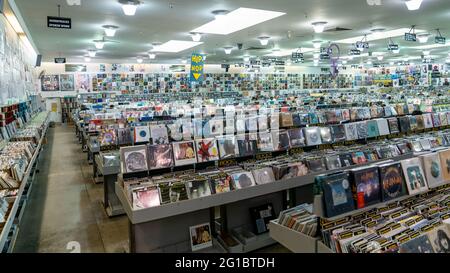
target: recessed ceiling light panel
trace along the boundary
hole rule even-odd
[[[171,40],[167,42],[160,45],[155,45],[153,49],[150,51],[155,52],[162,52],[175,53],[180,52],[199,45],[204,43],[202,42],[185,41],[177,40]]]

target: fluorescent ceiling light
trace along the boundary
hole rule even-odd
[[[410,10],[416,10],[420,9],[420,7],[422,3],[423,0],[406,0],[405,3],[409,11]]]
[[[262,46],[266,46],[268,43],[270,39],[270,37],[264,36],[262,37],[257,38],[259,39],[260,43]]]
[[[389,64],[392,66],[395,64],[392,60]]]
[[[319,49],[321,45],[322,41],[317,40],[312,42],[313,43],[313,47],[316,49]]]
[[[181,62],[184,64],[188,63],[187,62],[187,60],[183,59]]]
[[[353,60],[354,57],[368,57],[369,55],[369,53],[362,53],[359,55],[354,55],[340,56],[341,59],[346,59]]]
[[[377,59],[380,61],[382,61],[384,57],[383,55],[379,55],[378,57],[377,55]]]
[[[347,60],[343,60],[342,62],[343,64],[347,64],[349,62]]]
[[[143,61],[144,60],[140,57],[137,57],[137,61],[138,63],[142,63]]]
[[[417,39],[418,39],[420,43],[424,43],[428,42],[428,41],[430,34],[426,33],[422,33],[424,34],[417,34]]]
[[[230,53],[231,55],[232,48],[233,47],[224,47],[225,54],[229,55]]]
[[[312,23],[313,28],[315,33],[322,33],[324,31],[325,27],[325,25],[328,23],[326,22],[316,22]]]
[[[314,53],[313,56],[314,59],[318,59],[320,57],[320,53]]]
[[[367,62],[368,65],[371,65],[373,63],[371,62],[373,61],[369,60]]]
[[[103,26],[106,36],[111,37],[113,37],[114,36],[116,32],[119,27],[112,25],[105,25]]]
[[[24,34],[24,30],[22,28],[15,15],[11,12],[6,12],[5,15],[8,21],[14,30],[17,34]]]
[[[155,59],[156,58],[156,54],[152,53],[150,53],[148,55],[150,60],[151,59]]]
[[[124,14],[128,16],[134,16],[136,12],[137,8],[137,7],[140,3],[140,1],[136,0],[119,0],[119,3],[121,3]]]
[[[431,52],[428,50],[424,50],[423,53],[424,56],[429,56]]]
[[[202,36],[201,35],[200,33],[191,33],[192,40],[195,42],[199,42],[200,41]]]
[[[277,49],[270,53],[265,55],[265,56],[282,57],[289,56],[294,52],[306,53],[311,52],[315,50],[314,48],[305,48],[301,47],[299,51],[296,47],[296,49],[291,49],[281,50]]]
[[[95,47],[98,49],[103,49],[105,42],[102,40],[94,40]]]
[[[151,51],[154,52],[164,52],[175,53],[180,52],[199,45],[204,43],[202,42],[196,42],[175,40],[171,40],[163,44],[155,46]]]
[[[95,57],[96,56],[96,52],[98,51],[94,50],[89,50],[88,53],[89,57]]]
[[[410,28],[402,28],[398,29],[392,30],[389,31],[377,32],[369,34],[365,36],[359,36],[351,38],[344,39],[336,41],[335,40],[336,43],[351,44],[361,41],[366,38],[366,42],[373,41],[383,39],[387,39],[389,38],[402,36],[406,33],[410,32]],[[424,30],[418,30],[416,29],[417,32],[420,32]]]
[[[244,62],[249,62],[250,61],[250,57],[246,56],[243,57]]]
[[[86,62],[90,62],[91,60],[92,59],[88,56],[84,56],[84,61]]]
[[[241,7],[225,15],[219,20],[216,19],[197,28],[191,31],[193,32],[206,33],[226,35],[261,23],[283,15],[286,13],[279,12],[256,9],[244,8]]]

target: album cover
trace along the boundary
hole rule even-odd
[[[363,164],[367,163],[367,159],[364,153],[365,152],[358,151],[356,152],[351,153],[352,156],[352,160],[354,164]]]
[[[345,125],[344,123],[345,135],[347,141],[357,140],[358,138],[358,133],[356,123],[346,123]]]
[[[346,153],[344,154],[340,154],[339,157],[341,164],[342,167],[346,167],[354,165],[353,158],[351,153]]]
[[[336,143],[337,142],[342,142],[346,140],[346,135],[345,126],[342,124],[338,125],[335,125],[331,126],[331,129],[332,141]]]
[[[443,225],[436,228],[432,231],[428,233],[428,236],[433,248],[436,254],[437,253],[450,253],[450,229],[448,223],[447,225]]]
[[[291,113],[281,113],[280,116],[280,123],[281,127],[292,127],[293,125],[293,118]]]
[[[61,74],[60,77],[60,87],[61,91],[75,91],[75,87],[74,76],[73,74]]]
[[[236,140],[234,136],[229,136],[231,137],[226,136],[228,137],[218,138],[217,140],[219,151],[220,160],[221,159],[233,158],[240,153],[239,152],[236,144]]]
[[[189,199],[193,199],[211,195],[210,185],[209,184],[208,180],[204,179],[199,179],[197,180],[187,181],[186,184],[186,188]]]
[[[76,74],[76,91],[90,92],[91,90],[91,88],[89,82],[89,75],[87,74]]]
[[[433,127],[435,127],[436,128],[441,126],[441,122],[439,113],[433,113],[432,118],[433,123]]]
[[[431,114],[429,113],[427,113],[422,115],[424,123],[424,127],[425,129],[432,128],[433,128],[433,119]]]
[[[220,173],[220,174],[210,177],[210,188],[212,193],[214,194],[228,192],[231,190],[231,184],[232,180],[231,176],[224,173]]]
[[[332,217],[351,211],[355,209],[353,198],[348,175],[346,172],[338,172],[340,173],[335,173],[321,176],[317,176],[318,184],[322,185],[324,206],[325,206],[326,217]]]
[[[397,146],[401,153],[402,154],[406,154],[411,152],[411,150],[407,143],[398,143]]]
[[[43,75],[41,78],[41,90],[44,91],[59,91],[60,89],[59,79],[59,75]]]
[[[251,172],[247,171],[242,171],[244,172],[238,172],[230,174],[232,178],[233,184],[234,189],[240,189],[249,187],[257,185],[256,184],[254,178]]]
[[[403,116],[398,118],[400,130],[400,132],[404,132],[405,133],[411,131],[410,116]]]
[[[440,160],[439,155],[438,153],[431,153],[427,154],[418,156],[421,158],[423,167],[428,185],[429,189],[443,184],[444,180],[442,172],[441,164]]]
[[[191,241],[191,247],[192,251],[197,251],[203,249],[208,248],[213,246],[211,230],[210,224],[209,223],[205,223],[195,226],[191,226],[189,229]]]
[[[308,113],[309,123],[310,124],[318,124],[319,122],[319,115],[318,117],[317,113],[313,112],[315,113]]]
[[[132,142],[131,132],[130,128],[119,128],[118,131],[117,135],[117,139],[118,145],[122,145],[131,144]]]
[[[275,178],[274,173],[271,167],[263,167],[265,168],[261,168],[252,170],[252,173],[256,184],[259,185],[268,183],[276,181],[275,180]]]
[[[302,128],[295,128],[288,130],[288,131],[290,142],[291,147],[301,147],[305,146],[305,138],[301,129]]]
[[[140,143],[149,142],[150,138],[150,134],[149,127],[147,126],[137,126],[135,127],[134,128],[134,143]]]
[[[163,144],[159,145],[148,145],[149,168],[150,170],[154,169],[167,168],[173,166],[173,159],[172,155],[173,155],[172,145],[170,144]]]
[[[442,175],[445,182],[449,182],[450,180],[450,149],[448,149],[439,152],[440,161],[441,165]]]
[[[117,143],[116,132],[116,130],[114,129],[102,129],[102,130],[99,136],[99,141],[101,146],[105,146],[114,145]]]
[[[418,116],[414,116],[416,117],[417,125],[417,130],[424,130],[425,128],[425,123],[423,115],[416,115]]]
[[[322,144],[321,138],[320,129],[319,127],[306,127],[308,128],[303,128],[303,132],[305,137],[306,143],[309,146],[313,146]]]
[[[419,129],[418,121],[418,117],[420,116],[409,116],[409,123],[410,129],[411,131],[415,131]],[[423,122],[423,119],[422,120]]]
[[[444,126],[448,125],[448,118],[447,113],[439,113],[440,122],[442,126]]]
[[[379,136],[379,131],[378,124],[376,120],[369,120],[366,122],[367,126],[367,137],[370,138],[376,137]]]
[[[406,187],[402,170],[401,165],[398,161],[394,163],[385,164],[379,166],[380,181],[382,196],[382,201],[385,202],[402,196],[406,194]]]
[[[417,141],[412,141],[411,143],[411,147],[414,152],[419,152],[423,151],[423,148],[420,142],[421,141],[415,140]]]
[[[167,126],[169,136],[172,141],[182,141],[183,139],[183,126],[180,120],[171,124],[166,124]],[[150,129],[151,131],[151,128]]]
[[[269,225],[270,221],[276,219],[277,217],[274,210],[272,203],[268,203],[257,207],[254,207],[250,208],[250,212],[252,220],[252,222],[254,226],[253,230],[254,234],[261,234],[269,231]]]
[[[194,146],[194,141],[184,141],[182,142],[177,142],[173,143],[173,149],[175,164],[176,166],[187,165],[192,164],[197,162],[196,155],[196,150]]]
[[[275,150],[279,151],[284,150],[288,150],[290,147],[290,142],[289,135],[287,131],[272,131],[272,140],[274,144]]]
[[[368,162],[375,161],[377,161],[379,159],[376,150],[368,150],[363,152]]]
[[[332,140],[331,129],[328,127],[320,127],[320,132],[322,143],[326,144],[328,143],[332,143],[333,139]]]
[[[432,245],[427,235],[425,234],[424,234],[420,236],[412,239],[400,245],[399,249],[399,253],[435,253],[433,249]]]
[[[160,205],[160,200],[158,188],[155,186],[149,186],[145,187],[139,188],[133,190],[132,194],[132,198],[133,210],[141,209],[158,206]]]
[[[263,131],[268,130],[268,120],[267,115],[262,115],[258,116],[258,127],[259,131]]]
[[[391,134],[398,133],[400,132],[399,124],[398,123],[398,119],[394,117],[395,118],[389,118],[387,119],[389,127],[389,130]]]
[[[255,116],[251,116],[253,117],[248,117],[246,120],[246,131],[251,132],[257,132],[258,130],[258,118]]]
[[[255,155],[257,151],[257,141],[252,139],[249,139],[248,136],[243,137],[245,138],[237,138],[237,142],[239,151],[239,155],[242,157],[248,156]]]
[[[428,151],[431,150],[431,143],[429,139],[420,139],[419,141],[421,146],[424,151]]]
[[[306,159],[306,161],[308,168],[311,172],[321,172],[326,170],[326,166],[325,159],[321,157],[319,158],[310,158]]]
[[[325,111],[325,116],[327,123],[335,123],[337,122],[337,118],[336,111],[334,110],[327,110],[329,111]]]
[[[304,114],[295,113],[292,113],[293,122],[293,126],[296,127],[300,127],[304,124],[302,122],[302,118],[303,117],[299,116]]]
[[[174,203],[179,201],[188,200],[188,196],[185,183],[183,182],[175,182],[170,184],[169,192],[170,200],[171,203]]]
[[[197,156],[198,161],[199,163],[217,160],[219,159],[219,153],[215,138],[207,138],[209,139],[196,140]]]
[[[389,135],[390,133],[389,127],[387,119],[376,119],[376,120],[378,127],[379,134],[380,136]]]
[[[139,146],[125,147],[120,147],[121,158],[123,165],[125,173],[129,173],[143,171],[148,171],[147,154],[147,147],[144,145],[137,145]]]
[[[207,126],[209,126],[209,132],[208,136],[212,137],[213,136],[219,136],[223,135],[224,131],[224,125],[223,120],[220,116],[219,118],[215,118],[211,119],[207,122]]]
[[[242,134],[245,133],[246,128],[245,125],[245,118],[243,117],[236,117],[236,131],[238,134]]]
[[[327,170],[333,170],[338,169],[342,167],[340,157],[339,155],[327,155],[326,158],[326,166]]]
[[[276,147],[275,147],[272,136],[272,133],[271,133],[267,131],[263,132],[260,132],[258,135],[258,141],[257,146],[259,151],[266,152],[274,151]]]
[[[381,195],[380,182],[379,177],[378,168],[374,166],[370,166],[368,167],[364,167],[351,170],[352,180],[352,187],[353,197],[355,201],[356,205],[358,209],[366,207],[381,202]]]
[[[401,162],[402,168],[407,186],[408,192],[411,195],[427,191],[428,189],[421,163],[419,158],[412,158],[410,159],[402,160]]]
[[[308,168],[302,161],[298,162],[290,163],[282,165],[274,166],[274,173],[277,181],[278,180],[284,180],[296,177],[302,176],[308,174]]]
[[[356,125],[358,135],[358,139],[364,139],[368,137],[368,129],[367,122],[365,121],[359,121],[361,122],[357,122]]]
[[[150,125],[150,133],[152,140],[153,144],[169,144],[169,141],[167,129],[165,125],[164,124],[161,124],[157,125]]]

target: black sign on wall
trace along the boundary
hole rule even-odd
[[[66,63],[66,58],[58,57],[60,58],[56,58],[55,57],[54,62],[57,63],[61,64]]]
[[[67,18],[59,17],[48,16],[47,19],[47,24],[48,28],[69,29],[71,29],[71,18]]]

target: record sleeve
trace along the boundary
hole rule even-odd
[[[257,207],[254,207],[250,208],[250,212],[254,228],[254,233],[257,234],[261,234],[269,231],[269,225],[270,221],[276,219],[276,215],[272,203],[268,203]]]
[[[293,147],[301,147],[305,146],[305,140],[302,129],[300,128],[289,129],[288,131],[290,142],[290,146]]]
[[[219,136],[223,135],[224,129],[224,123],[222,118],[220,116],[219,118],[215,118],[211,119],[208,121],[209,131],[209,136]]]
[[[148,145],[148,162],[149,168],[150,170],[154,169],[167,168],[173,166],[173,154],[172,145],[170,144],[162,144],[160,145]]]
[[[373,166],[370,166],[351,170],[352,178],[352,187],[353,197],[355,201],[356,205],[358,209],[366,207],[381,202],[381,193],[379,177],[378,168]]]
[[[441,165],[442,175],[445,182],[450,182],[450,149],[448,149],[439,152],[440,161]]]
[[[220,173],[220,174],[212,176],[209,180],[210,184],[211,193],[216,194],[220,193],[229,192],[231,189],[231,184],[232,180],[231,176],[224,173]]]
[[[178,166],[192,164],[197,162],[195,144],[194,146],[194,141],[185,141],[181,142],[174,142],[173,145],[173,150],[174,156],[175,166]]]
[[[171,140],[176,141],[182,141],[183,139],[183,135],[182,128],[183,130],[182,123],[180,122],[175,122],[171,124],[167,124],[167,129],[168,129]]]
[[[255,180],[255,183],[258,185],[274,182],[275,181],[275,177],[273,171],[271,167],[263,167],[265,168],[261,168],[252,170],[252,173]]]
[[[437,153],[428,153],[430,154],[421,155],[419,156],[422,161],[422,165],[424,170],[427,183],[429,188],[433,188],[442,185],[444,182],[439,154]]]
[[[170,184],[169,193],[170,198],[170,202],[173,203],[185,200],[188,200],[188,196],[185,183],[183,182],[174,182]]]
[[[137,126],[135,127],[134,128],[134,142],[137,143],[142,143],[149,142],[150,138],[150,131],[148,126]]]
[[[389,135],[390,133],[389,127],[387,119],[377,119],[378,131],[379,129],[379,135],[382,136]]]
[[[297,127],[301,127],[303,124],[302,125],[302,120],[299,114],[297,113],[292,113],[293,122],[293,126]]]
[[[344,123],[345,132],[345,136],[347,141],[357,140],[358,138],[358,133],[356,123],[346,123],[345,125]]]
[[[133,190],[132,195],[133,210],[141,209],[158,206],[160,205],[160,199],[158,189],[156,186],[147,186],[149,187],[144,187],[135,189]]]
[[[287,131],[272,131],[272,140],[274,144],[275,150],[279,151],[284,150],[288,150],[290,147],[290,142],[289,135]]]
[[[238,172],[230,174],[232,178],[233,184],[233,188],[236,189],[240,189],[249,187],[257,185],[255,184],[254,178],[251,172],[247,171],[242,171],[244,172]]]
[[[281,121],[280,123],[281,127],[292,127],[293,125],[293,118],[291,113],[281,113],[280,116]]]
[[[428,234],[424,234],[412,239],[400,245],[399,249],[399,253],[435,253],[431,243],[427,235]]]
[[[268,130],[268,119],[267,115],[262,115],[258,116],[258,129],[259,131],[263,131]]]
[[[346,133],[345,128],[343,124],[339,124],[341,125],[335,125],[331,126],[331,130],[332,140],[334,143],[346,141]]]
[[[251,132],[257,132],[258,130],[258,120],[257,116],[251,116],[246,119],[246,131]]]
[[[441,126],[441,122],[439,113],[433,113],[432,118],[433,123],[433,127],[435,127],[436,128]]]
[[[225,137],[217,138],[217,142],[219,150],[219,153],[220,159],[224,159],[236,157],[239,153],[239,152],[238,148],[236,144],[236,140],[234,136],[227,136]]]
[[[192,251],[197,251],[203,249],[208,248],[213,246],[213,241],[211,232],[211,228],[209,223],[206,223],[195,226],[191,226],[189,229],[190,234],[191,246]]]
[[[367,163],[367,159],[364,153],[365,152],[358,151],[351,154],[353,163],[354,164],[363,164]]]
[[[442,225],[436,228],[432,231],[428,233],[429,239],[431,243],[435,253],[450,253],[450,229],[448,224],[444,225]]]
[[[100,138],[99,141],[101,146],[105,146],[114,145],[117,143],[116,130],[114,129],[102,129],[102,130],[99,137]]]
[[[353,165],[354,165],[353,160],[352,154],[350,153],[346,153],[344,154],[340,154],[339,157],[341,164],[342,167],[347,167]]]
[[[306,144],[309,146],[313,146],[322,144],[320,131],[319,127],[306,127],[308,128],[303,128],[304,136],[305,136]]]
[[[322,143],[326,144],[328,143],[332,143],[333,141],[331,133],[331,129],[328,127],[320,127],[320,132]]]
[[[274,173],[277,181],[278,180],[284,180],[296,177],[302,176],[308,174],[309,171],[307,165],[300,161],[301,162],[295,162],[277,166],[274,166]]]
[[[409,115],[409,122],[410,130],[413,131],[419,130],[418,117],[418,116],[411,115],[410,117]]]
[[[319,158],[310,158],[306,159],[306,161],[308,168],[311,172],[321,172],[326,170],[326,166],[325,159],[321,157]]]
[[[448,125],[448,118],[447,113],[439,113],[440,122],[442,126],[444,126]]]
[[[357,122],[356,125],[358,135],[358,139],[364,139],[368,137],[368,129],[367,122],[365,121],[359,121],[361,122]]]
[[[411,131],[410,119],[409,117],[411,116],[403,116],[398,118],[399,123],[400,131],[405,133]]]
[[[197,158],[197,159],[199,163],[217,160],[219,159],[219,153],[217,145],[215,138],[207,138],[209,139],[196,140]]]
[[[327,155],[326,158],[326,168],[329,170],[333,170],[341,168],[341,163],[339,155]]]
[[[427,191],[428,187],[426,182],[424,173],[422,168],[421,163],[419,158],[412,158],[410,159],[402,160],[401,162],[402,168],[405,178],[409,195],[413,195],[419,193]]]
[[[389,127],[389,130],[391,134],[399,133],[400,131],[399,125],[398,123],[398,119],[394,117],[395,118],[391,118],[387,119]]]
[[[376,137],[379,136],[379,131],[378,124],[376,120],[369,120],[365,123],[367,123],[367,137],[370,138]]]
[[[208,180],[204,179],[200,179],[196,180],[188,181],[186,183],[187,192],[189,199],[194,199],[202,197],[211,195],[210,184],[209,186]]]
[[[125,173],[129,173],[143,171],[148,171],[147,154],[147,147],[144,145],[137,145],[139,146],[125,147],[120,147],[121,158],[123,165]]]
[[[425,123],[424,116],[422,115],[416,115],[418,116],[414,116],[416,117],[417,125],[417,130],[421,130],[425,129]]]
[[[237,141],[239,152],[239,156],[243,157],[248,156],[250,156],[256,154],[257,150],[257,141],[249,138],[248,136],[244,136],[242,137],[237,137]]]
[[[155,144],[169,144],[169,141],[167,129],[165,125],[164,124],[160,124],[158,125],[150,125],[150,134],[152,139],[152,143]]]
[[[385,202],[400,197],[406,194],[406,187],[402,170],[400,163],[396,162],[395,163],[391,163],[379,166],[380,182],[381,183],[382,201]]]
[[[327,217],[332,217],[351,211],[355,209],[348,174],[344,172],[337,173],[315,177],[319,180],[319,184],[322,186],[323,192],[323,198],[326,216]]]
[[[267,131],[263,132],[259,132],[258,137],[258,145],[257,143],[258,149],[259,151],[266,152],[274,151],[276,147],[274,147],[273,139],[272,137],[272,133],[271,133]]]
[[[230,135],[234,136],[235,130],[236,132],[235,124],[235,120],[233,119],[226,119],[225,122],[225,135]]]
[[[424,127],[425,129],[432,128],[433,128],[433,119],[431,113],[427,113],[422,115],[424,122]]]

